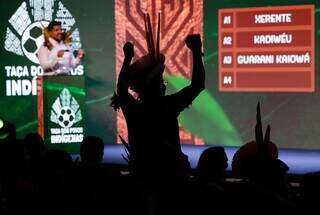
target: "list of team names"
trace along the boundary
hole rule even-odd
[[[297,6],[265,7],[252,8],[230,9],[219,9],[219,91],[273,92],[314,92],[315,88],[315,73],[314,54],[315,40],[314,35],[315,31],[314,26],[314,5],[301,5]]]

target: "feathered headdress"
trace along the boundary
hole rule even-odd
[[[148,53],[140,58],[128,67],[128,78],[127,80],[130,88],[136,91],[150,85],[150,82],[156,78],[162,77],[162,72],[163,74],[164,68],[165,56],[160,53],[160,12],[158,15],[158,22],[157,31],[156,46],[154,42],[152,30],[149,13],[144,15],[145,31]],[[115,92],[111,99],[111,106],[117,111],[120,107],[120,102],[119,98]]]
[[[144,14],[144,19],[146,39],[148,54],[143,56],[136,61],[130,65],[129,70],[129,84],[133,89],[141,87],[141,86],[149,84],[154,78],[162,76],[164,69],[165,56],[160,53],[160,12],[158,15],[158,22],[156,38],[156,43],[154,43],[153,31],[152,28],[149,14]]]

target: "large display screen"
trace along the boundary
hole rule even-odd
[[[219,86],[222,91],[281,92],[314,92],[315,88],[314,48],[315,44],[314,35],[315,31],[314,20],[314,5],[300,5],[302,6],[262,7],[231,9],[219,9],[219,72],[220,82]]]

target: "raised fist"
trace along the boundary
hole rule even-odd
[[[202,53],[201,48],[202,48],[202,44],[200,34],[191,34],[187,36],[185,42],[188,48],[192,51],[198,52]]]
[[[132,43],[130,42],[126,42],[124,46],[123,45],[123,49],[125,57],[126,58],[133,58],[134,54],[134,47]]]

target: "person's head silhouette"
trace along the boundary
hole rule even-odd
[[[102,139],[98,137],[92,136],[87,136],[89,137],[85,137],[80,146],[80,151],[81,161],[84,163],[101,163],[103,158],[104,152],[104,143]]]
[[[146,38],[148,50],[148,54],[144,55],[129,66],[128,71],[128,83],[130,88],[137,93],[140,99],[148,99],[151,95],[151,97],[155,97],[164,96],[166,88],[163,78],[163,74],[165,66],[165,56],[160,53],[160,15],[159,13],[158,20],[157,36],[155,44],[154,41],[149,14],[148,13],[145,17]]]
[[[45,150],[46,149],[45,146],[43,139],[38,133],[30,133],[25,136],[24,141],[25,147],[31,159],[36,159],[40,157],[41,157]]]
[[[223,147],[209,147],[203,151],[199,159],[196,171],[198,180],[212,182],[220,182],[224,180],[225,178],[225,173],[228,166],[228,162],[227,164],[228,159]]]

